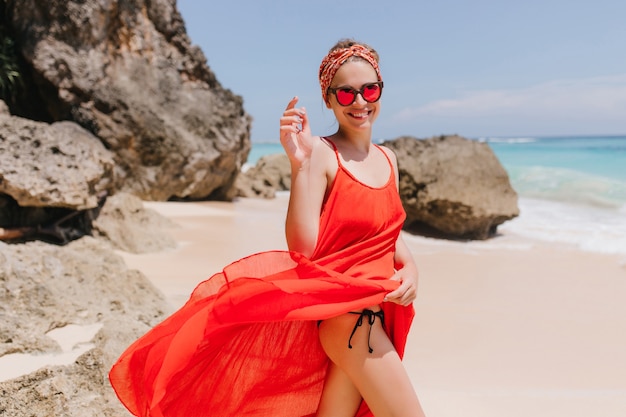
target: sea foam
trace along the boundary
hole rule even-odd
[[[482,138],[478,139],[480,142],[497,143],[519,144],[520,143],[532,143],[537,141],[538,139],[530,137],[505,138],[493,138],[487,137],[489,138]]]
[[[613,209],[573,204],[529,198],[521,198],[519,202],[520,216],[499,226],[499,231],[503,233],[510,233],[539,241],[570,244],[586,251],[610,254],[626,254],[626,206]]]

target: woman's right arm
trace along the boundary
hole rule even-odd
[[[291,188],[285,228],[287,242],[289,250],[301,253],[307,257],[311,256],[315,248],[319,231],[319,219],[327,183],[326,169],[325,146],[319,138],[312,136],[305,109],[294,107],[298,100],[296,96],[289,103],[280,120],[280,130],[281,142],[290,161],[291,167]]]

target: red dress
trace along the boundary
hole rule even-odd
[[[121,401],[134,415],[144,417],[198,417],[211,416],[298,417],[314,415],[322,392],[328,361],[318,339],[317,321],[382,303],[384,312],[386,330],[401,358],[415,310],[392,303],[383,303],[383,297],[399,285],[388,279],[393,275],[395,244],[405,218],[392,169],[388,182],[380,188],[367,186],[356,179],[342,165],[337,155],[339,166],[335,179],[322,207],[318,243],[310,259],[294,252],[274,251],[258,253],[235,262],[197,286],[184,306],[131,345],[116,362],[109,374],[111,383]],[[356,416],[372,416],[364,401]]]

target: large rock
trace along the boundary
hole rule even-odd
[[[442,136],[420,141],[412,137],[402,137],[382,143],[396,153],[398,160],[400,187],[400,193],[407,216],[406,224],[409,229],[424,230],[423,225],[447,237],[476,239],[485,239],[495,234],[498,225],[519,215],[517,195],[510,183],[508,175],[489,146],[485,144],[455,136]]]
[[[96,135],[115,156],[117,166],[116,189],[126,190],[144,199],[161,200],[172,198],[206,198],[227,199],[232,196],[234,181],[250,150],[250,116],[245,113],[241,97],[222,87],[206,64],[206,59],[198,47],[192,47],[174,0],[17,0],[6,3],[6,13],[19,50],[30,71],[24,74],[31,92],[30,103],[37,105],[39,119],[75,121]]]
[[[93,235],[108,242],[115,249],[137,254],[157,252],[177,247],[177,243],[167,230],[178,226],[170,220],[153,210],[145,208],[143,202],[137,197],[127,193],[119,193],[107,199],[99,215],[93,222]]]
[[[112,186],[114,166],[113,156],[96,137],[73,122],[59,122],[51,124],[33,121],[0,113],[0,194],[11,196],[20,207],[55,207],[79,210],[97,207],[100,193],[109,191]]]
[[[236,181],[237,195],[241,197],[266,198],[274,198],[277,191],[286,191],[290,190],[291,184],[291,168],[289,160],[286,154],[272,154],[261,157],[254,166],[246,171],[241,173]]]
[[[107,374],[112,364],[129,344],[164,318],[171,310],[164,298],[139,271],[127,269],[122,259],[104,244],[93,238],[85,237],[64,247],[60,247],[37,242],[15,245],[0,244],[0,357],[4,373],[0,371],[0,415],[18,417],[72,416],[78,417],[103,416],[129,416],[117,399],[108,382]],[[12,379],[5,380],[7,370],[20,354],[53,355],[60,357],[80,355],[66,365],[48,365],[21,376],[17,370]],[[85,326],[97,332],[89,345],[62,346],[51,337],[51,330],[65,330],[71,326]]]

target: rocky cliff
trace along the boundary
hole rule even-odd
[[[206,59],[200,49],[192,46],[174,0],[0,0],[2,35],[12,37],[21,76],[18,93],[5,98],[13,115],[45,122],[72,121],[93,134],[112,155],[115,165],[111,185],[113,191],[128,191],[146,200],[189,199],[229,199],[233,194],[233,183],[248,155],[251,119],[244,110],[242,98],[222,87],[206,63]],[[39,137],[23,137],[25,141],[38,141]]]

